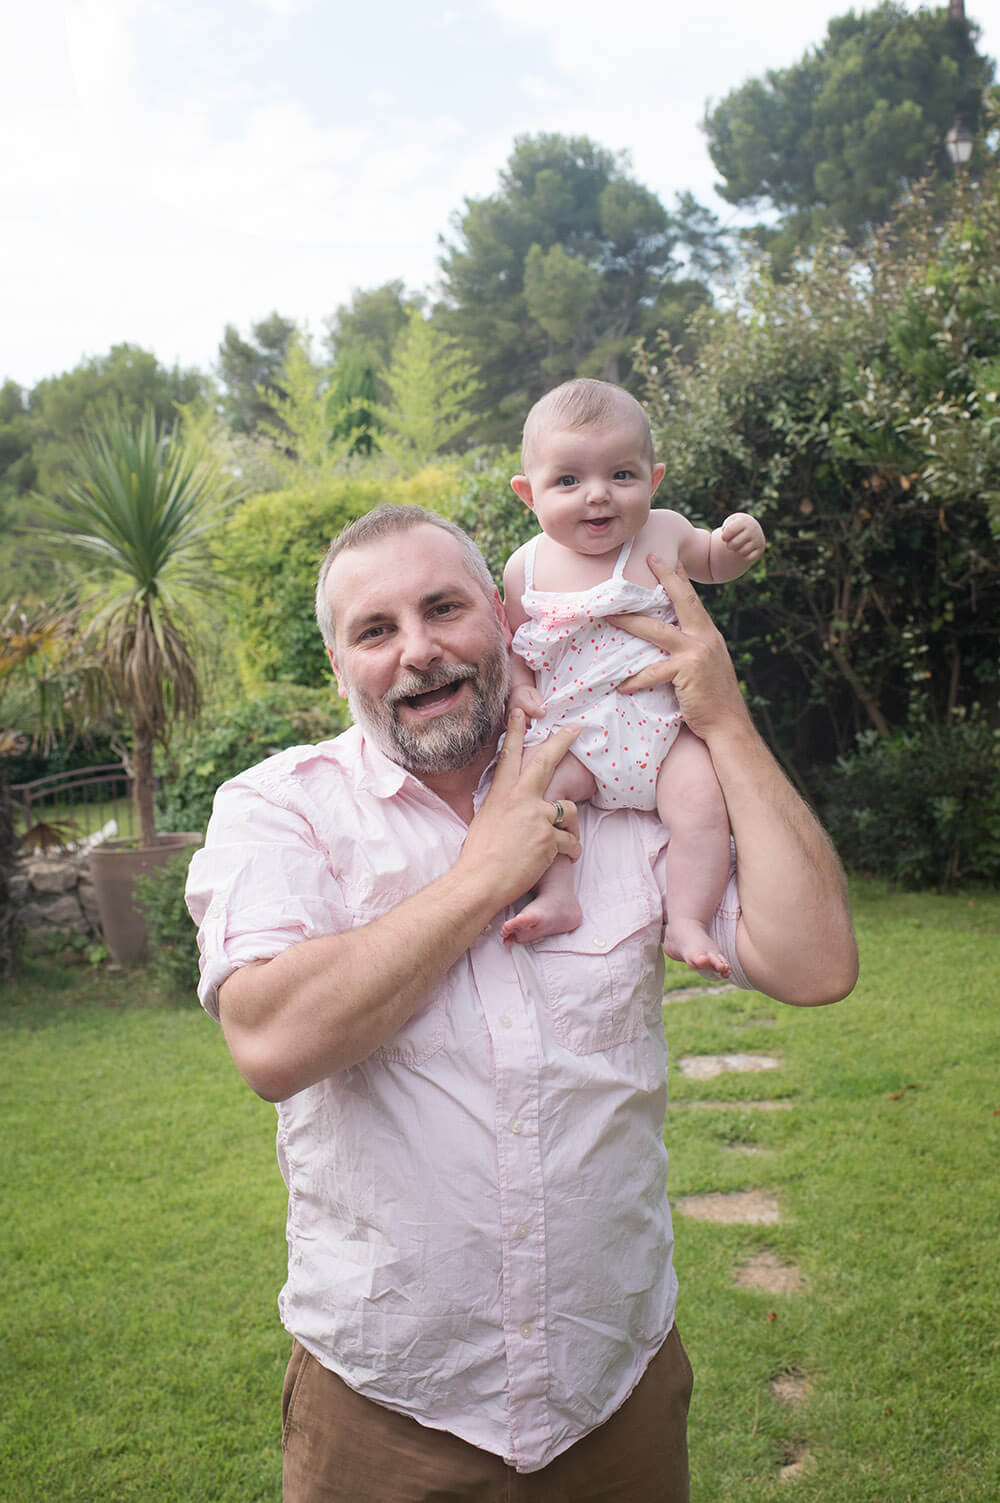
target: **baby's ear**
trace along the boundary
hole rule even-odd
[[[512,477],[511,486],[519,498],[528,509],[534,510],[534,505],[531,486],[527,477],[521,473]]]

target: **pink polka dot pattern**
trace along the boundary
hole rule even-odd
[[[651,589],[614,576],[578,596],[527,589],[521,602],[529,618],[515,633],[513,648],[531,668],[546,704],[546,717],[531,724],[526,742],[532,745],[567,720],[584,726],[572,750],[594,775],[598,788],[593,802],[603,808],[654,808],[656,774],[679,729],[681,718],[677,700],[669,685],[624,696],[614,686],[662,656],[658,649],[610,625],[604,617],[638,612],[675,622],[675,611],[661,587]]]

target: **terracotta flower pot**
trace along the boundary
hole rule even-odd
[[[202,844],[203,835],[193,832],[172,832],[157,836],[155,846],[138,848],[132,841],[121,839],[107,841],[90,854],[90,867],[104,939],[113,958],[119,965],[130,966],[142,959],[146,942],[146,921],[133,903],[133,890],[136,877],[148,874],[162,867],[177,850]]]

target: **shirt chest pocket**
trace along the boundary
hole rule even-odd
[[[590,913],[576,931],[536,941],[533,947],[542,984],[544,1002],[557,1038],[570,1052],[580,1055],[603,1051],[642,1036],[658,1020],[662,990],[662,913],[650,894],[640,889],[632,898],[603,908],[597,917]]]

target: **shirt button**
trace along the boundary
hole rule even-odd
[[[513,1119],[510,1124],[510,1130],[515,1134],[520,1134],[523,1129],[523,1123],[517,1119]]]
[[[509,1015],[505,1014],[500,1016],[500,1022],[503,1027],[510,1029],[513,1025],[513,1020]]]
[[[522,1240],[529,1235],[529,1228],[527,1224],[521,1223],[515,1230],[515,1239]]]
[[[493,927],[492,923],[488,923],[481,931],[481,936],[487,936],[491,935],[493,931]]]
[[[591,940],[596,949],[603,949],[608,947],[608,940],[605,938],[600,936],[596,936]]]
[[[521,1325],[520,1330],[520,1334],[525,1341],[533,1335],[533,1329],[531,1325],[527,1323]]]

